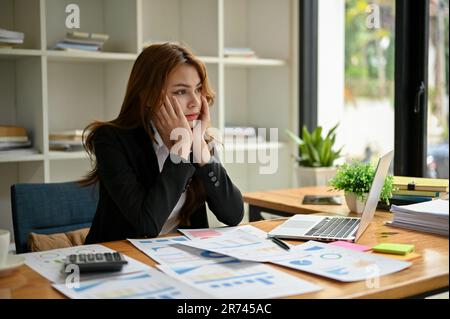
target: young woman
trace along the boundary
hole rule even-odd
[[[99,200],[97,210],[85,243],[89,244],[131,238],[154,237],[174,231],[179,227],[199,228],[208,227],[205,202],[219,221],[231,226],[239,224],[243,216],[243,205],[241,193],[235,186],[218,160],[205,133],[210,123],[209,106],[214,99],[204,64],[196,58],[189,49],[175,44],[166,43],[151,45],[140,54],[133,66],[122,107],[117,118],[108,122],[94,122],[86,128],[85,148],[93,161],[93,169],[80,183],[85,186],[99,183]]]

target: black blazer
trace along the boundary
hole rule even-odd
[[[99,200],[96,212],[88,235],[84,244],[89,244],[130,238],[157,237],[163,226],[190,180],[196,173],[203,182],[207,197],[207,202],[210,209],[221,222],[231,226],[239,224],[243,216],[243,206],[242,195],[232,182],[220,162],[215,160],[201,167],[195,164],[181,162],[176,164],[168,157],[160,173],[157,159],[152,142],[143,127],[132,129],[119,129],[104,125],[97,130],[93,140],[99,175]],[[205,203],[199,209],[192,214],[190,227],[195,228],[201,228],[208,227]]]

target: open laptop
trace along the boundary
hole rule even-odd
[[[339,240],[356,242],[368,226],[373,218],[379,199],[394,153],[395,152],[391,151],[379,159],[374,178],[361,218],[353,217],[325,216],[304,215],[298,214],[293,216],[283,223],[268,233],[269,237],[326,241],[335,241]]]

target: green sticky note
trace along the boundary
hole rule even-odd
[[[373,247],[372,250],[376,252],[385,253],[395,254],[404,255],[413,251],[414,251],[415,246],[414,245],[406,244],[397,244],[387,243],[383,243]]]

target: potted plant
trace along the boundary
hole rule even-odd
[[[343,190],[345,193],[345,197],[348,208],[353,212],[362,213],[370,189],[374,178],[375,170],[369,163],[355,162],[349,164],[346,163],[339,167],[335,176],[329,182],[329,186],[331,186],[337,190]],[[392,196],[393,186],[393,175],[388,175],[385,180],[382,191],[379,199],[389,204],[389,200]]]
[[[329,179],[335,175],[336,171],[336,167],[334,167],[334,162],[340,155],[342,148],[337,151],[332,150],[335,143],[336,136],[335,132],[338,125],[337,123],[326,135],[325,138],[321,135],[323,130],[321,126],[316,127],[312,132],[309,132],[306,126],[303,127],[302,132],[302,139],[290,131],[286,130],[287,135],[299,146],[300,153],[300,157],[296,156],[298,164],[297,168],[298,184],[300,187],[307,186],[323,186],[327,185]]]

